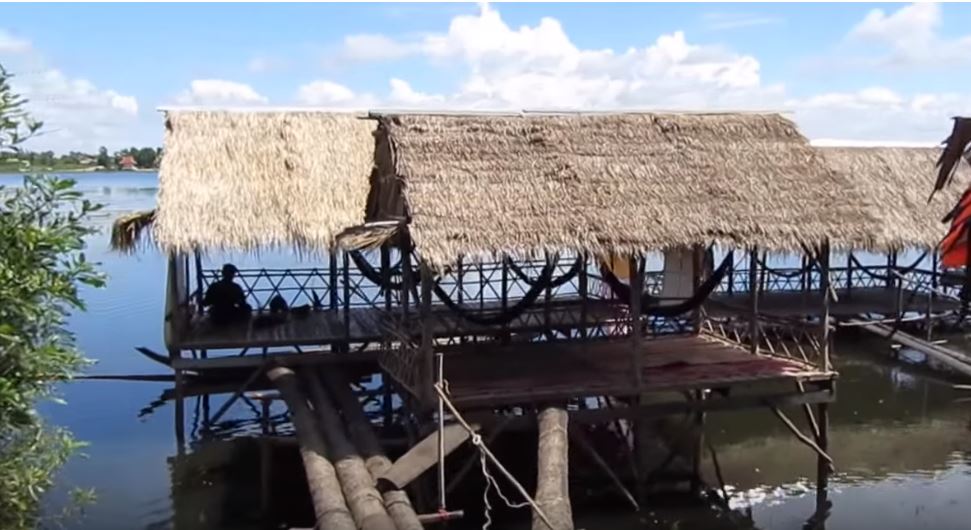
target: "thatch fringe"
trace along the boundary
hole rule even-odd
[[[159,173],[160,185],[155,235],[157,243],[168,251],[183,252],[198,248],[228,248],[244,250],[279,247],[316,251],[333,248],[335,235],[348,227],[362,224],[374,157],[373,121],[360,119],[357,115],[314,112],[204,112],[169,112],[166,116],[165,154]]]
[[[129,213],[121,216],[113,221],[110,243],[112,250],[129,254],[146,245],[151,238],[151,229],[156,219],[156,209]]]
[[[393,213],[409,211],[412,217],[409,229],[423,258],[436,265],[447,265],[460,255],[469,260],[486,259],[497,254],[534,256],[545,251],[579,251],[626,254],[713,242],[732,247],[756,245],[767,250],[794,251],[829,239],[834,248],[871,248],[880,229],[866,198],[847,177],[832,170],[789,120],[774,114],[617,114],[605,115],[450,116],[438,115],[405,115],[382,118],[380,130],[386,130],[395,155],[378,160],[381,174],[395,176],[376,180],[380,183],[401,184],[405,205],[383,206]],[[368,218],[380,218],[381,212],[371,212]]]
[[[881,230],[875,235],[880,247],[901,249],[910,248],[930,249],[936,247],[947,231],[947,226],[940,220],[958,201],[971,182],[971,170],[967,163],[961,162],[954,177],[955,184],[945,188],[934,195],[929,204],[927,198],[934,186],[936,175],[935,164],[941,152],[941,148],[867,147],[822,147],[818,148],[832,168],[849,176],[853,185],[871,199],[870,205],[881,224]]]

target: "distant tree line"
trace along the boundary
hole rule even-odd
[[[91,154],[78,151],[57,155],[52,151],[33,151],[21,150],[15,153],[9,153],[0,161],[5,168],[18,169],[24,166],[37,169],[101,169],[108,170],[131,169],[149,169],[158,168],[162,154],[162,148],[144,147],[132,147],[112,152],[102,145],[96,154]]]

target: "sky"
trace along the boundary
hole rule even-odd
[[[13,4],[0,4],[0,64],[16,75],[12,86],[30,100],[30,111],[45,122],[45,134],[32,140],[27,148],[61,152],[162,144],[163,122],[158,107],[320,107],[336,109],[405,109],[754,110],[787,112],[808,138],[824,143],[935,144],[948,135],[951,117],[971,112],[971,5],[953,4],[553,4],[472,3],[456,4]]]

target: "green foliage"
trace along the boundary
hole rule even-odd
[[[93,232],[87,225],[87,217],[101,207],[84,199],[71,180],[29,175],[20,188],[0,188],[0,352],[0,529],[16,530],[36,527],[39,520],[38,507],[41,494],[51,487],[53,474],[79,446],[66,431],[44,425],[34,409],[38,400],[52,397],[54,383],[68,379],[87,362],[74,346],[73,337],[64,327],[68,312],[85,308],[78,294],[78,285],[102,286],[105,279],[84,256],[84,238]],[[39,129],[39,124],[30,120],[24,109],[26,101],[11,94],[8,75],[0,66],[0,157],[19,152],[20,144]]]

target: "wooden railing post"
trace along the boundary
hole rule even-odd
[[[828,241],[821,245],[819,249],[818,261],[820,265],[821,273],[820,282],[822,293],[821,341],[822,354],[822,367],[825,372],[831,370],[830,357],[830,303],[831,299],[830,270],[830,249]]]
[[[420,264],[420,309],[421,341],[419,359],[421,366],[421,391],[426,405],[434,401],[436,394],[434,390],[435,375],[435,367],[433,347],[433,327],[431,307],[431,301],[434,278],[433,273],[429,266],[422,260]]]
[[[760,288],[760,284],[758,276],[758,247],[753,246],[750,250],[749,255],[749,276],[748,280],[750,299],[750,351],[754,354],[759,354],[760,330],[758,320]]]

